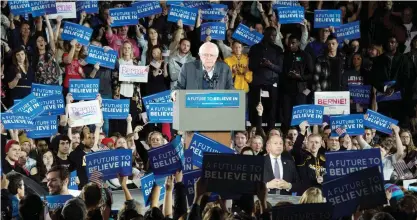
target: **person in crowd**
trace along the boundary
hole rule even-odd
[[[20,155],[21,148],[18,142],[14,140],[9,140],[5,146],[5,150],[4,151],[6,155],[6,156],[2,161],[2,171],[6,174],[7,174],[13,170],[14,171],[24,175],[27,176],[29,175],[29,172],[18,164],[19,155]]]
[[[20,219],[24,220],[41,219],[44,217],[44,204],[40,197],[37,195],[31,194],[22,198],[19,202],[19,215]]]
[[[52,141],[51,145],[55,156],[56,163],[57,165],[61,165],[66,167],[69,168],[71,163],[68,157],[70,153],[70,145],[71,141],[69,137],[66,135],[60,135],[55,137]]]
[[[42,34],[42,26],[41,28],[42,23],[40,19],[36,22],[36,28],[35,33],[33,36],[33,32],[31,32],[31,26],[29,22],[27,21],[16,21],[15,18],[11,12],[9,16],[10,24],[10,31],[11,29],[9,41],[11,46],[11,48],[15,49],[19,48],[23,48],[29,56],[30,58],[34,53],[34,46],[36,45],[34,36],[38,36],[36,35]],[[17,23],[20,22],[20,27],[21,28],[17,29],[15,23]]]
[[[308,204],[319,203],[323,203],[325,202],[322,192],[319,188],[314,187],[310,187],[303,193],[300,199],[299,204]]]
[[[48,150],[48,144],[47,140],[43,139],[35,139],[36,150],[35,148],[36,155],[36,159],[39,155],[47,150]]]
[[[70,136],[69,136],[71,140],[70,139],[71,145],[71,151],[75,150],[78,146],[80,143],[80,132],[76,131],[72,131],[72,135]],[[69,130],[74,130],[70,128],[69,128]]]
[[[289,131],[288,129],[287,138],[288,138],[294,143],[296,141],[298,134],[298,129],[295,127],[290,127]]]
[[[190,51],[191,45],[191,43],[189,39],[183,38],[180,42],[178,47],[169,57],[168,69],[170,80],[171,78],[170,89],[174,88],[175,85],[178,80],[181,70],[182,66],[186,63],[194,61],[195,59],[192,55]]]
[[[65,75],[63,84],[64,90],[64,95],[65,97],[68,92],[69,86],[69,80],[72,79],[81,79],[85,78],[85,74],[81,65],[85,63],[84,58],[86,58],[85,51],[84,47],[75,39],[70,42],[70,44],[71,48],[68,53],[64,53],[63,56],[63,62],[65,65]]]
[[[169,76],[167,66],[168,63],[163,60],[161,48],[157,46],[155,46],[149,49],[152,51],[152,55],[150,58],[148,81],[146,84],[145,88],[145,92],[146,96],[161,92],[168,90],[169,86],[167,86],[169,82]]]
[[[232,71],[232,76],[234,80],[234,83],[235,89],[239,90],[243,90],[247,93],[249,90],[249,85],[252,81],[253,77],[253,73],[249,69],[249,65],[248,67],[249,61],[249,60],[247,56],[248,55],[242,54],[242,44],[238,41],[234,41],[232,45],[232,48],[233,52],[231,56],[224,59],[225,63],[229,66]]]
[[[50,195],[69,195],[68,188],[69,180],[70,178],[68,170],[65,166],[63,166],[57,165],[59,166],[54,166],[50,169],[49,170],[46,177],[48,190],[49,190]]]
[[[19,158],[18,163],[21,164],[24,169],[28,171],[31,175],[35,175],[37,173],[36,166],[36,160],[33,159],[29,157],[26,151],[21,150],[19,156]]]
[[[264,152],[263,145],[263,138],[261,136],[257,135],[250,139],[250,143],[249,145],[252,150],[253,150],[255,156],[256,155],[260,155]]]
[[[256,154],[252,148],[250,147],[244,147],[240,152],[240,154],[245,155],[256,155]]]
[[[14,172],[11,172],[7,174],[7,176],[8,184],[7,189],[10,194],[9,201],[10,201],[12,210],[11,209],[11,214],[13,218],[18,217],[18,206],[19,202],[25,195],[25,186],[22,175],[18,173]]]
[[[291,139],[287,137],[286,139],[285,137],[284,144],[284,151],[289,152],[291,152],[292,148],[293,150],[293,145],[294,143]]]
[[[64,205],[61,212],[62,217],[66,220],[74,220],[87,219],[87,208],[83,200],[78,197],[74,198],[73,198],[67,201]]]
[[[411,51],[412,45],[412,40],[416,35],[417,37],[417,27],[412,21],[414,13],[414,12],[413,8],[409,7],[405,7],[402,12],[402,19],[403,25],[406,30],[407,36],[405,44],[405,48],[404,53],[407,53]]]
[[[47,150],[47,151],[39,156],[37,163],[37,169],[40,183],[43,185],[46,185],[47,181],[47,174],[50,169],[55,165],[57,164],[54,155],[53,151],[49,150]]]
[[[342,150],[339,140],[339,137],[337,136],[330,135],[327,140],[326,144],[328,152],[329,151],[337,151]]]
[[[235,132],[233,145],[236,152],[239,153],[240,153],[243,148],[247,146],[247,142],[248,138],[247,137],[248,135],[246,131],[238,131],[236,132]]]
[[[320,29],[318,38],[312,42],[311,42],[305,47],[305,51],[309,54],[312,60],[316,60],[316,58],[322,55],[324,55],[327,48],[327,44],[326,44],[328,37],[332,35],[334,32],[334,28],[324,28]]]

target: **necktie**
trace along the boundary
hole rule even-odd
[[[274,175],[276,179],[281,179],[280,176],[280,167],[278,162],[278,158],[275,158],[274,171],[275,169]]]

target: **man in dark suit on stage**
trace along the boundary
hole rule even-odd
[[[264,182],[266,182],[270,194],[292,195],[292,192],[297,192],[297,189],[300,185],[300,179],[297,172],[295,164],[291,157],[282,155],[283,149],[283,141],[281,137],[275,136],[271,136],[267,142],[267,148],[269,152],[265,159],[264,176]]]

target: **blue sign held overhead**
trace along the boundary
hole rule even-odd
[[[188,108],[238,108],[240,103],[240,100],[239,93],[187,93],[186,96],[185,107]]]
[[[161,92],[151,95],[143,97],[142,96],[142,100],[146,110],[150,109],[149,108],[149,103],[163,103],[172,102],[171,97],[171,92],[170,90],[166,90],[166,91]]]
[[[159,178],[165,177],[169,175],[175,174],[176,170],[183,170],[184,153],[182,144],[180,136],[177,136],[174,140],[167,144],[157,148],[153,148],[148,151],[150,166],[156,177]]]
[[[103,174],[102,180],[107,180],[111,179],[116,178],[119,173],[122,176],[132,176],[132,151],[129,149],[116,149],[118,150],[105,151],[101,151],[93,153],[88,154],[85,156],[86,164],[86,171],[89,178],[95,170]]]
[[[290,205],[276,206],[272,208],[272,220],[299,220],[303,219],[308,216],[309,217],[304,219],[330,220],[332,220],[333,208],[330,203],[319,203],[315,204],[311,203],[312,204],[296,204]]]
[[[195,171],[184,172],[183,177],[183,182],[185,186],[186,190],[186,195],[188,203],[188,207],[192,205],[195,193],[194,188],[195,182],[201,177],[202,171],[200,170],[193,170]]]
[[[86,63],[93,64],[100,63],[100,66],[105,67],[110,69],[114,69],[118,55],[117,51],[113,50],[104,51],[103,47],[99,47],[92,45],[91,44],[88,48],[88,55],[86,59]]]
[[[70,173],[70,179],[68,187],[69,190],[78,190],[78,185],[76,180],[77,178],[77,172],[76,170]]]
[[[323,121],[324,106],[314,105],[299,105],[293,107],[291,126],[300,125],[303,121],[307,121],[310,125],[320,125],[324,122]]]
[[[300,6],[296,6],[292,7],[279,7],[278,10],[279,23],[282,24],[298,24],[303,22],[304,18],[304,8]]]
[[[205,9],[210,7],[210,2],[208,1],[186,1],[182,4],[184,4],[184,7],[193,8]]]
[[[149,200],[152,190],[152,189],[155,183],[155,177],[153,173],[149,173],[141,178],[141,187],[145,205],[148,206],[150,205],[150,198]],[[164,184],[158,184],[159,181],[156,181],[159,186],[161,187],[160,191],[160,195],[159,200],[164,200],[165,190],[166,192]]]
[[[42,1],[30,1],[31,13],[33,17],[37,17],[42,16],[46,14],[55,14],[57,13],[56,4],[56,0],[44,0]]]
[[[149,108],[147,109],[147,113],[150,123],[173,123],[173,105],[172,101],[167,103],[149,103]]]
[[[138,19],[148,17],[157,14],[162,13],[162,9],[159,1],[140,1],[142,2],[137,2],[131,5],[134,9],[135,7],[137,11],[137,15]]]
[[[277,0],[273,5],[273,9],[276,9],[280,7],[287,7],[300,6],[299,1],[295,0]]]
[[[133,25],[137,25],[138,23],[138,16],[137,8],[135,7],[129,7],[127,8],[111,8],[109,11],[110,16],[113,18],[113,22],[111,23],[111,27],[116,27]]]
[[[44,112],[40,115],[43,116],[50,116],[54,115],[55,116],[60,115],[64,115],[65,113],[65,104],[64,100],[63,95],[51,95],[53,96],[41,97],[43,98],[38,98],[39,103],[44,107]]]
[[[29,13],[31,13],[31,9],[30,2],[29,0],[9,0],[8,3],[9,6],[12,14],[16,16],[17,15],[23,15],[23,16]]]
[[[378,102],[390,101],[401,100],[402,98],[401,91],[398,91],[394,92],[391,96],[387,96],[383,93],[377,92],[376,102],[377,101]]]
[[[57,116],[38,116],[40,117],[36,117],[33,121],[35,125],[35,129],[29,130],[31,129],[27,129],[27,136],[30,138],[34,139],[41,138],[50,137],[54,135],[58,132],[58,123]]]
[[[175,23],[179,20],[181,19],[184,25],[191,26],[195,26],[195,24],[198,14],[198,8],[189,8],[176,5],[171,5],[168,15],[168,21],[175,22]]]
[[[343,134],[347,134],[353,136],[360,135],[364,134],[364,116],[361,114],[349,114],[351,115],[330,116],[330,124],[332,132],[331,136],[340,136]]]
[[[326,28],[333,27],[337,28],[337,27],[341,26],[342,22],[341,17],[341,10],[315,10],[314,13],[314,28]]]
[[[249,46],[251,46],[260,42],[264,36],[261,34],[255,31],[250,32],[250,28],[242,24],[239,24],[232,36],[232,38],[233,38]]]
[[[349,86],[350,95],[354,103],[363,104],[369,104],[370,102],[371,86],[369,85],[349,85],[348,88]]]
[[[69,82],[69,93],[71,93],[75,101],[76,100],[92,100],[96,99],[97,95],[98,93],[99,95],[99,79],[70,79]]]
[[[185,150],[184,151],[184,162],[183,171],[189,171],[193,170],[193,165],[192,160],[193,154],[193,150],[189,149]]]
[[[31,89],[31,93],[33,94],[37,97],[45,97],[55,95],[62,95],[62,86],[51,85],[47,85],[41,84],[32,83]]]
[[[364,124],[367,127],[376,129],[378,131],[388,134],[392,134],[391,124],[397,125],[399,121],[390,118],[374,111],[368,109],[365,117]]]
[[[121,99],[117,100],[109,99],[102,99],[102,106],[103,118],[108,119],[126,119],[128,116],[130,109],[130,100],[128,99]]]
[[[202,19],[207,20],[218,21],[223,19],[226,14],[228,9],[227,5],[219,4],[209,4],[208,6],[203,9],[202,9],[201,13]]]
[[[341,25],[339,28],[336,28],[336,36],[339,42],[343,41],[344,40],[360,39],[361,36],[360,31],[360,21],[355,21],[357,22],[353,22]]]
[[[29,114],[30,118],[32,119],[40,115],[44,112],[44,107],[40,104],[38,99],[37,98],[34,94],[30,94],[24,98],[20,100],[20,102],[11,107],[7,112],[18,113],[24,113]]]
[[[10,113],[6,112],[1,114],[1,121],[5,128],[6,129],[34,129],[35,127],[35,125],[31,118],[28,114],[22,113]]]
[[[93,29],[77,24],[66,21],[64,25],[63,31],[61,35],[62,39],[65,40],[72,41],[70,40],[76,39],[78,43],[79,43],[85,46],[88,46],[93,32]]]
[[[87,13],[98,13],[99,11],[98,5],[98,1],[96,0],[80,1],[78,0],[76,3],[76,11],[79,12],[85,11]]]
[[[208,35],[209,36],[210,36],[212,40],[224,40],[226,35],[226,24],[221,22],[209,22],[207,23],[203,23],[200,28],[200,39],[201,41],[205,41]]]
[[[66,201],[67,201],[73,198],[73,196],[71,195],[55,195],[51,196],[46,196],[46,200],[48,208],[51,210],[55,210],[63,207]]]

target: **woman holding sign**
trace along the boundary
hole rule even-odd
[[[69,52],[70,53],[64,53],[63,57],[63,61],[66,66],[65,67],[65,76],[63,85],[64,87],[64,95],[66,95],[68,91],[69,85],[69,80],[72,79],[81,79],[85,78],[85,76],[81,63],[81,59],[84,59],[85,57],[83,46],[75,39],[70,42],[71,48]]]
[[[21,99],[25,97],[31,93],[31,86],[35,78],[34,73],[29,63],[28,57],[26,52],[24,48],[19,48],[13,53],[12,57],[13,63],[10,67],[9,71],[7,72],[5,81],[8,83],[9,91],[8,97],[10,97],[10,101],[17,99]]]

